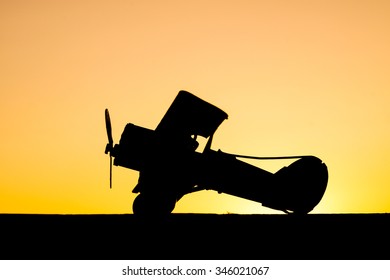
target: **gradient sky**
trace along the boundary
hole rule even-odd
[[[319,157],[327,164],[329,171],[328,187],[322,200],[312,213],[390,213],[390,1],[366,0],[289,1],[235,0],[158,1],[104,0],[84,1],[0,0],[0,128],[1,132],[0,149],[0,213],[130,213],[135,194],[130,193],[138,180],[138,172],[120,167],[113,167],[113,189],[109,189],[109,157],[103,153],[107,140],[104,121],[104,108],[110,109],[114,141],[118,142],[124,127],[127,122],[154,129],[180,90],[186,90],[219,107],[230,115],[216,131],[212,148],[239,154],[270,156],[311,154]],[[183,197],[173,212],[214,213],[282,213],[265,208],[261,204],[211,191],[204,191]],[[273,172],[290,163],[285,161],[268,162],[250,161],[255,165]]]

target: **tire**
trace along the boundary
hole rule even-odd
[[[173,210],[175,208],[176,200],[175,196],[170,194],[152,193],[140,193],[135,199],[132,206],[133,212],[135,215],[142,216],[154,217],[163,216],[169,215]]]

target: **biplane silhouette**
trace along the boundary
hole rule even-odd
[[[105,151],[110,157],[110,189],[112,185],[112,165],[139,171],[138,182],[132,192],[138,194],[134,200],[132,207],[134,215],[147,216],[169,215],[174,209],[177,202],[185,195],[204,190],[212,190],[261,203],[262,206],[292,214],[307,214],[320,202],[325,192],[328,181],[328,168],[318,157],[310,156],[258,157],[232,154],[211,148],[213,137],[218,127],[228,116],[224,111],[189,92],[181,89],[156,128],[153,130],[130,123],[126,125],[121,136],[119,143],[114,145],[109,110],[105,109],[105,118],[108,141]],[[297,160],[274,173],[267,171],[243,161],[238,158],[249,158],[262,160],[271,159],[295,159]],[[204,137],[206,143],[202,152],[197,151],[199,144],[196,137]]]

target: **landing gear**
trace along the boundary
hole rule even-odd
[[[132,208],[135,215],[152,217],[157,216],[164,216],[168,215],[172,212],[175,207],[176,202],[176,198],[173,194],[162,193],[146,192],[144,193],[140,193],[134,200]]]

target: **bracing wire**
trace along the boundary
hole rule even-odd
[[[260,160],[269,160],[286,159],[297,159],[301,158],[312,157],[308,155],[304,155],[286,156],[266,157],[253,156],[249,156],[245,155],[234,154],[223,152],[225,154],[239,158],[255,159]]]

